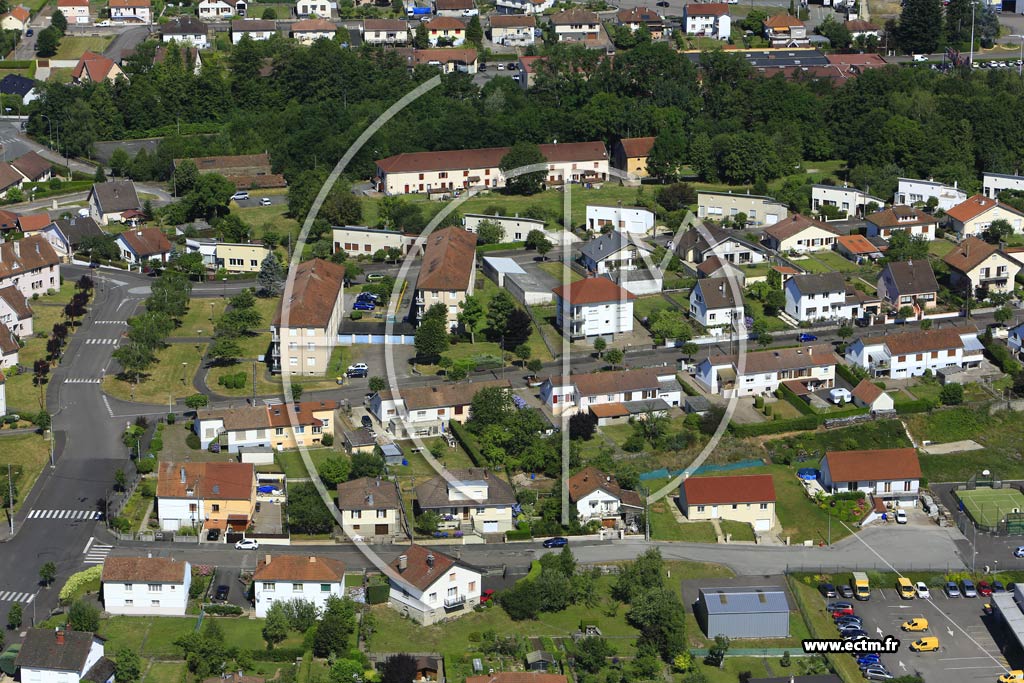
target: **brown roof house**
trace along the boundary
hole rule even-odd
[[[515,14],[505,15],[494,14],[488,18],[492,42],[506,46],[522,46],[533,45],[535,41],[536,18],[532,16]]]
[[[614,528],[627,528],[635,524],[638,516],[644,512],[644,501],[637,492],[622,488],[614,477],[593,467],[587,467],[568,479],[567,484],[570,503],[575,505],[578,518],[582,525],[597,520],[603,527]]]
[[[888,377],[899,379],[921,376],[927,371],[935,373],[947,367],[970,368],[979,367],[983,359],[983,347],[978,338],[977,330],[969,327],[950,327],[940,329],[914,330],[874,337],[863,337],[855,340],[846,348],[846,361],[867,371],[871,377]]]
[[[768,247],[777,251],[801,253],[828,250],[832,249],[840,233],[823,222],[796,213],[764,229],[762,242]]]
[[[926,258],[917,261],[895,262],[888,263],[880,274],[877,283],[877,295],[896,312],[907,306],[913,309],[915,317],[920,318],[927,309],[934,308],[936,304],[938,285],[930,263]]]
[[[615,334],[628,333],[633,330],[633,302],[635,295],[604,277],[591,277],[552,289],[556,299],[556,321],[563,334],[573,340],[600,337],[614,338]]]
[[[570,42],[590,40],[597,40],[600,36],[601,30],[600,19],[596,13],[588,10],[578,9],[568,9],[550,15],[549,20],[555,31],[558,42]]]
[[[893,398],[880,387],[874,383],[867,379],[862,379],[851,393],[856,406],[868,408],[872,413],[893,411],[894,407],[894,403]]]
[[[446,432],[450,421],[464,423],[469,417],[469,407],[476,393],[485,388],[498,387],[511,391],[511,385],[507,379],[436,384],[428,386],[413,386],[379,392],[370,397],[368,410],[385,429],[397,438],[408,438],[414,434],[419,436],[436,435]]]
[[[434,47],[458,47],[465,42],[467,24],[459,18],[439,16],[425,23],[430,45]]]
[[[637,7],[630,9],[620,9],[616,14],[616,21],[619,26],[626,27],[631,31],[638,31],[643,25],[649,31],[653,40],[660,40],[664,33],[664,19],[659,13],[646,7]]]
[[[905,231],[912,236],[919,236],[925,240],[935,240],[938,223],[938,219],[922,210],[907,205],[896,205],[884,210],[873,213],[865,217],[867,237],[881,237],[888,240],[894,231]]]
[[[86,82],[100,83],[106,80],[112,83],[119,77],[127,78],[118,64],[111,59],[102,55],[86,50],[72,71],[72,79],[74,83],[80,84]]]
[[[33,150],[20,156],[12,161],[11,165],[23,176],[26,181],[33,182],[41,182],[49,180],[51,176],[53,168],[52,162],[45,159]]]
[[[0,243],[0,288],[14,285],[27,299],[34,295],[54,292],[60,289],[60,258],[51,245],[43,235],[33,234],[18,240],[8,241]]]
[[[28,339],[33,335],[33,312],[28,299],[14,285],[9,285],[0,289],[0,324],[4,325],[12,332],[21,338]]]
[[[457,326],[460,307],[466,296],[474,294],[476,271],[475,262],[477,238],[475,234],[458,227],[449,227],[431,233],[427,238],[416,286],[415,303],[417,319],[421,319],[428,309],[435,305],[440,304],[446,307],[449,328]]]
[[[373,537],[391,542],[393,537],[400,534],[404,537],[402,526],[402,504],[396,483],[387,479],[365,477],[337,484],[337,505],[342,516],[342,529],[351,539],[358,540]]]
[[[1005,220],[1010,224],[1014,232],[1020,234],[1024,229],[1024,213],[1005,203],[978,194],[969,198],[946,211],[946,217],[948,228],[957,233],[960,239],[972,236],[979,236],[988,230],[989,226],[996,220]]]
[[[125,179],[115,179],[100,183],[94,184],[88,198],[90,215],[100,226],[107,226],[111,221],[122,222],[124,213],[128,211],[141,211],[142,205],[139,199],[133,181]]]
[[[482,576],[479,571],[443,553],[414,544],[404,550],[389,563],[388,577],[390,581],[390,606],[419,624],[428,625],[469,613],[480,601]]]
[[[725,398],[774,394],[781,383],[797,383],[808,391],[832,388],[835,383],[835,366],[837,358],[830,344],[811,344],[799,347],[749,352],[741,358],[734,354],[711,356],[703,360],[697,365],[695,379],[711,393],[720,394]]]
[[[671,407],[680,405],[682,398],[682,390],[672,369],[655,367],[606,372],[572,374],[567,380],[553,376],[544,381],[540,389],[540,399],[556,416],[568,410],[570,414],[589,411],[599,418],[599,425],[612,418],[633,416],[641,418],[648,413],[665,413]]]
[[[0,198],[6,199],[11,189],[21,189],[25,181],[23,176],[10,164],[0,162]]]
[[[831,494],[849,491],[860,491],[901,506],[912,507],[916,505],[921,469],[915,448],[896,448],[892,449],[838,451],[827,452],[820,465],[822,486]]]
[[[417,513],[433,511],[441,517],[440,529],[458,535],[472,533],[480,535],[491,534],[501,534],[512,529],[515,525],[512,507],[516,502],[515,494],[509,483],[498,474],[483,468],[474,467],[460,470],[445,470],[440,474],[415,487],[415,509]]]
[[[15,666],[20,669],[21,680],[42,683],[112,683],[114,676],[113,662],[105,657],[104,639],[90,632],[67,630],[64,626],[53,629],[28,629],[25,639],[15,660]]]
[[[344,310],[343,294],[345,266],[318,258],[299,263],[290,290],[286,285],[282,302],[271,324],[271,367],[273,372],[283,372],[286,366],[291,375],[322,375],[327,371],[329,360],[338,339],[338,332]]]
[[[157,509],[161,530],[174,531],[189,527],[246,530],[254,514],[256,499],[256,481],[254,467],[251,463],[219,462],[168,462],[160,462],[157,487]]]
[[[987,299],[990,293],[1005,293],[1013,291],[1016,276],[1021,272],[1021,263],[1004,252],[998,247],[973,236],[965,239],[942,259],[950,268],[950,283],[953,288],[967,292],[979,300]]]
[[[325,608],[328,598],[333,597],[340,598],[345,596],[345,566],[341,561],[323,556],[283,555],[272,556],[269,552],[257,564],[253,577],[254,600],[256,616],[265,619],[267,611],[275,601],[300,600],[312,603],[321,611]]]
[[[695,320],[706,328],[729,327],[736,321],[742,322],[744,312],[743,295],[743,279],[734,277],[708,277],[699,279],[690,294],[690,314]],[[701,264],[711,263],[719,257],[712,257]],[[719,262],[719,268],[728,267]]]
[[[161,229],[155,228],[131,228],[118,235],[115,241],[121,254],[121,259],[132,265],[139,265],[153,261],[168,263],[174,248]]]
[[[101,579],[104,611],[117,615],[148,616],[185,616],[191,582],[191,566],[189,562],[157,557],[107,557],[104,562]]]
[[[0,323],[0,368],[6,368],[16,366],[19,362],[20,345],[16,336],[6,324]]]
[[[323,38],[323,39],[332,40],[336,34],[338,29],[337,25],[326,19],[305,19],[293,23],[291,26],[291,33],[292,37],[298,40],[301,44],[310,45],[317,40]]]
[[[18,224],[23,233],[30,233],[40,231],[50,224],[51,220],[49,214],[45,211],[37,213],[26,214],[19,217]]]
[[[339,404],[332,400],[317,400],[297,402],[291,406],[277,405],[246,405],[236,408],[199,410],[193,423],[195,432],[199,436],[202,448],[207,448],[211,442],[218,441],[227,452],[234,454],[248,448],[283,450],[304,447],[314,448],[320,445],[325,434],[333,437],[335,425],[334,412]]]
[[[680,485],[679,507],[690,521],[721,519],[750,523],[755,532],[763,533],[768,532],[775,526],[775,511],[776,495],[771,475],[737,475],[731,476],[689,477]]]
[[[638,138],[622,138],[615,146],[613,150],[613,163],[614,167],[640,178],[648,177],[647,161],[656,137],[640,137]]]

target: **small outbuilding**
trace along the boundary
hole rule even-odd
[[[764,587],[701,588],[693,610],[699,624],[709,638],[721,635],[731,638],[789,638],[790,609],[784,589],[776,586]]]

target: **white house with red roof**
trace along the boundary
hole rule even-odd
[[[686,34],[690,35],[711,37],[720,40],[728,40],[731,30],[731,21],[728,4],[724,2],[701,3],[689,2],[683,6],[684,19],[682,24]]]
[[[788,14],[780,14],[765,18],[763,24],[765,37],[769,40],[771,47],[776,48],[807,47],[809,43],[806,27],[802,21]]]
[[[820,465],[822,487],[831,494],[851,491],[860,491],[904,507],[916,507],[921,471],[916,449],[908,448],[865,450],[837,451],[827,452]]]
[[[7,30],[12,30],[23,31],[28,28],[30,19],[30,11],[21,5],[10,9],[10,11],[0,15],[0,28]]]
[[[600,418],[600,414],[607,409],[626,415],[645,412],[650,409],[666,410],[672,406],[679,406],[682,399],[682,390],[672,367],[662,367],[630,369],[619,371],[574,374],[567,378],[551,376],[541,386],[539,394],[542,401],[555,415],[591,411]]]
[[[421,625],[429,625],[469,613],[480,603],[482,576],[480,572],[439,551],[413,544],[401,552],[389,565],[390,594],[389,603],[391,607]]]
[[[887,377],[899,379],[921,376],[927,371],[935,372],[948,367],[971,368],[980,366],[983,359],[983,348],[975,329],[950,327],[941,329],[915,330],[901,333],[859,338],[847,346],[846,361],[867,371],[871,377]]]
[[[575,505],[580,524],[586,524],[593,520],[598,520],[603,527],[615,528],[632,523],[644,510],[644,501],[637,492],[622,488],[614,477],[593,467],[587,467],[567,479],[567,485],[570,503]]]
[[[995,220],[1005,220],[1012,226],[1014,233],[1019,234],[1024,231],[1024,213],[1007,204],[1001,202],[997,199],[990,199],[980,194],[976,194],[965,201],[953,207],[946,212],[948,228],[957,233],[959,240],[972,236],[979,236],[987,230]]]
[[[744,475],[704,477],[688,477],[681,485],[679,491],[679,508],[690,521],[723,519],[749,523],[756,532],[768,532],[775,524],[775,512],[776,494],[771,474],[757,475]]]
[[[321,556],[285,555],[272,555],[268,553],[258,562],[252,577],[255,609],[257,618],[265,618],[270,607],[276,602],[299,600],[312,604],[322,611],[330,597],[342,598],[345,594],[345,565],[339,560]]]
[[[109,0],[108,5],[111,22],[117,23],[134,24],[148,24],[152,22],[152,11],[151,0]]]
[[[67,20],[68,24],[77,25],[82,25],[90,23],[90,8],[88,0],[58,0],[58,8],[64,15]]]
[[[600,337],[609,337],[633,331],[633,302],[635,295],[605,277],[592,277],[553,289],[557,306],[556,319],[557,325],[571,340]]]
[[[886,412],[894,410],[894,399],[880,387],[867,379],[863,379],[852,391],[852,396],[856,406],[867,408],[873,413],[878,412]]]

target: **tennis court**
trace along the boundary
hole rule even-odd
[[[980,487],[973,490],[964,490],[955,492],[975,523],[982,526],[995,527],[1005,520],[1007,514],[1015,511],[1024,513],[1024,494],[1014,488],[995,489]]]

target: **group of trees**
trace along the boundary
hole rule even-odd
[[[510,392],[500,387],[486,387],[478,391],[473,397],[470,408],[470,418],[465,426],[476,438],[481,455],[492,465],[503,465],[508,468],[532,472],[542,472],[555,477],[561,475],[561,440],[558,434],[543,436],[548,427],[546,420],[537,409],[526,407],[517,407]],[[571,458],[578,461],[578,455]]]
[[[977,47],[991,47],[994,39],[999,35],[999,24],[997,15],[989,5],[975,3],[970,0],[950,0],[948,4],[938,0],[907,0],[904,4],[898,23],[887,25],[886,30],[893,35],[899,48],[907,53],[933,53],[942,46],[967,50],[973,36]]]
[[[229,309],[224,312],[214,325],[214,339],[208,350],[209,357],[215,362],[222,364],[233,364],[244,354],[239,340],[252,334],[263,322],[262,316],[255,307],[256,298],[252,290],[246,289],[229,300]]]
[[[535,619],[540,612],[559,612],[574,604],[582,604],[588,607],[597,607],[599,599],[596,581],[600,570],[579,570],[574,556],[569,547],[564,547],[561,552],[543,555],[540,559],[540,574],[534,577],[527,577],[499,595],[499,604],[513,620]]]
[[[129,329],[127,335],[129,343],[118,348],[112,355],[121,366],[123,378],[136,383],[149,367],[156,362],[156,351],[165,347],[165,340],[180,323],[188,308],[192,285],[187,274],[172,268],[167,268],[152,283],[150,296],[146,299],[144,312],[129,319]]]
[[[47,58],[55,55],[58,49],[60,41],[63,37],[67,29],[67,21],[65,16],[61,10],[57,9],[53,13],[50,26],[40,31],[37,37],[36,44],[36,52],[39,57]]]

